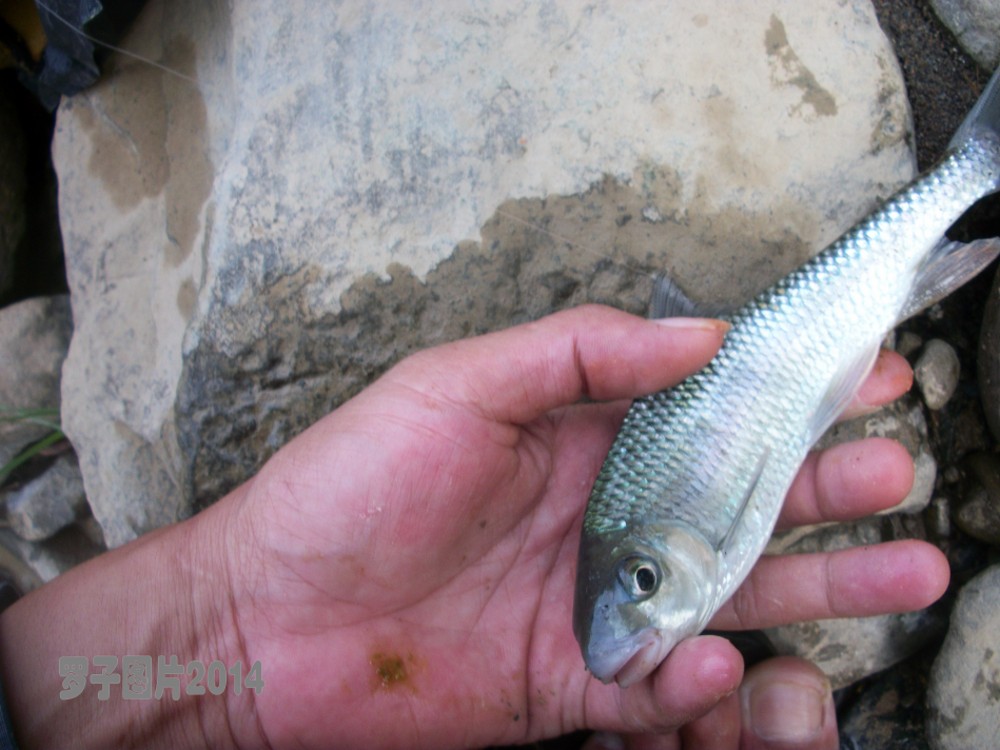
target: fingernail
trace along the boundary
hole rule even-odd
[[[669,328],[692,330],[701,330],[725,333],[731,328],[731,324],[725,321],[709,318],[668,317],[651,319],[651,321],[661,326]]]
[[[624,750],[625,746],[623,738],[617,734],[606,732],[595,732],[586,741],[580,750]]]
[[[824,693],[797,683],[763,683],[753,689],[749,698],[749,706],[751,725],[755,734],[762,740],[795,743],[805,742],[815,737],[823,728],[826,702]]]

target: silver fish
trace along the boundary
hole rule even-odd
[[[885,334],[901,321],[937,301],[974,276],[1000,252],[1000,241],[993,238],[963,244],[946,238],[944,233],[975,201],[1000,189],[1000,70],[955,135],[941,164],[902,190],[821,253],[728,317],[732,326],[718,355],[702,370],[675,388],[634,401],[594,485],[586,509],[579,552],[574,608],[574,630],[588,668],[600,680],[627,686],[652,672],[678,642],[699,632],[748,575],[771,535],[786,493],[809,449],[845,407],[870,370]]]

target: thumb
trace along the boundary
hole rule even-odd
[[[739,690],[742,719],[741,749],[746,750],[774,750],[786,748],[801,750],[834,750],[838,747],[837,724],[830,682],[819,668],[807,661],[793,657],[778,657],[760,663],[749,670]]]
[[[553,409],[574,403],[584,397],[599,400],[632,398],[666,388],[704,366],[718,350],[729,324],[717,320],[680,318],[649,320],[606,307],[587,305],[551,315],[531,323],[417,353],[400,363],[386,377],[394,381],[403,380],[408,388],[446,395],[449,400],[474,408],[495,421],[518,424],[528,422]]]
[[[624,733],[628,735],[659,734],[674,731],[711,710],[720,700],[736,691],[743,674],[742,656],[728,640],[715,636],[699,636],[682,641],[652,674],[625,689],[612,685],[601,685],[594,680],[588,685],[587,702],[587,725],[603,732]],[[605,741],[600,735],[594,742]]]

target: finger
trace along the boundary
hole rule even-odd
[[[859,518],[899,504],[906,497],[913,485],[914,468],[911,456],[900,444],[886,438],[870,438],[834,446],[824,451],[811,453],[803,464],[790,489],[778,522],[779,528],[830,521],[839,521]]]
[[[894,351],[882,349],[879,353],[871,372],[862,384],[852,400],[840,417],[841,421],[872,412],[881,406],[894,400],[910,389],[913,381],[912,369],[906,359]]]
[[[648,677],[625,689],[592,681],[588,685],[586,724],[604,731],[634,735],[664,733],[670,732],[704,714],[724,697],[734,692],[742,679],[743,663],[739,652],[725,639],[713,636],[700,636],[683,641],[675,647],[661,665]]]
[[[762,662],[749,670],[738,692],[742,729],[740,750],[777,750],[785,748],[799,750],[835,750],[838,746],[836,715],[830,683],[822,671],[808,661],[792,657],[778,657]]]
[[[741,731],[741,715],[738,693],[724,698],[708,713],[684,726],[680,732],[682,747],[703,750],[734,750],[738,747]]]
[[[914,540],[906,540],[828,553],[790,555],[761,558],[746,581],[712,619],[709,627],[721,629],[754,629],[801,621],[842,617],[853,617],[910,611],[925,607],[937,600],[947,588],[950,573],[946,557],[931,544]]]
[[[718,349],[728,325],[717,320],[674,318],[656,322],[602,306],[589,305],[558,313],[535,322],[421,352],[406,359],[386,376],[391,380],[451,402],[458,402],[485,412],[498,422],[526,423],[555,408],[577,402],[584,397],[600,400],[631,398],[669,387],[706,364]]]

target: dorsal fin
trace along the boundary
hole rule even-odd
[[[655,277],[649,305],[648,317],[652,319],[659,319],[673,317],[699,317],[699,313],[696,305],[685,293],[665,272],[661,272]]]
[[[663,271],[655,277],[647,316],[652,319],[659,319],[673,317],[697,317],[718,318],[723,317],[732,311],[717,305],[712,306],[696,303]]]

